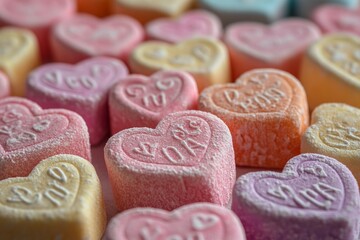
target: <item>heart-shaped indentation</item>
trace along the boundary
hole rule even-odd
[[[54,33],[63,43],[89,55],[93,56],[98,55],[102,55],[113,56],[129,52],[127,48],[131,48],[143,39],[143,31],[139,23],[129,17],[123,16],[113,16],[101,20],[89,15],[81,15],[79,14],[58,24],[54,30]]]
[[[206,89],[202,96],[209,94],[215,107],[226,110],[235,114],[238,113],[272,113],[288,111],[296,100],[293,96],[299,91],[297,89],[301,88],[300,84],[293,80],[287,75],[282,72],[268,69],[269,70],[254,70],[243,75],[233,84],[215,85]]]
[[[5,61],[10,58],[17,56],[25,49],[29,47],[29,38],[25,33],[14,28],[3,28],[0,32],[0,62]]]
[[[236,181],[233,199],[233,209],[238,215],[243,223],[249,238],[255,239],[261,236],[271,235],[275,239],[284,239],[285,234],[280,227],[287,225],[287,232],[296,232],[299,225],[308,226],[297,235],[297,239],[304,239],[310,235],[317,239],[321,236],[332,237],[336,236],[336,239],[355,239],[354,236],[358,236],[359,230],[358,218],[359,214],[360,197],[357,183],[349,170],[335,159],[323,155],[313,154],[301,154],[288,161],[282,173],[272,172],[259,172],[243,175]],[[314,234],[315,229],[319,229],[318,233]],[[269,229],[265,226],[274,226]]]
[[[128,70],[124,64],[114,59],[103,57],[96,57],[82,62],[74,66],[65,64],[58,63],[48,64],[40,67],[31,73],[27,83],[31,88],[35,88],[39,91],[44,92],[49,92],[56,95],[71,94],[77,97],[81,96],[84,97],[92,97],[97,94],[102,95],[108,91],[109,87],[128,74]]]
[[[183,116],[174,121],[166,123],[162,122],[162,126],[167,125],[166,127],[160,129],[166,131],[160,134],[157,130],[150,134],[145,130],[132,131],[124,140],[122,146],[122,150],[132,159],[146,163],[160,164],[165,165],[191,166],[198,165],[202,160],[207,150],[211,137],[211,129],[206,120],[200,117],[192,116]]]
[[[26,26],[43,25],[52,23],[62,17],[63,13],[74,7],[72,1],[66,0],[29,0],[25,1],[21,0],[2,0],[0,3],[0,17],[11,23],[21,26]]]
[[[318,28],[312,23],[306,20],[294,19],[282,20],[268,27],[264,25],[256,23],[242,23],[231,26],[227,29],[225,37],[227,44],[228,44],[235,49],[258,59],[260,59],[266,62],[281,62],[305,50],[310,43],[317,39],[320,35]],[[298,41],[298,39],[302,39],[302,41]]]
[[[221,23],[217,16],[209,12],[202,10],[195,10],[187,13],[183,15],[179,18],[175,20],[167,19],[160,19],[149,23],[146,27],[147,34],[151,37],[150,38],[164,41],[172,43],[176,43],[195,37],[207,37],[220,38],[221,34]]]
[[[134,239],[163,239],[169,240],[192,239],[219,239],[226,240],[237,239],[241,240],[245,238],[241,225],[231,211],[208,203],[200,203],[184,206],[172,212],[167,212],[163,210],[155,209],[142,209],[130,210],[123,214],[118,215],[112,219],[105,234],[104,240],[115,238],[127,240]]]
[[[54,239],[59,236],[65,239],[100,239],[106,225],[106,218],[100,183],[93,166],[86,160],[80,157],[73,155],[56,155],[41,161],[36,165],[29,175],[24,177],[9,178],[0,182],[0,219],[3,223],[0,227],[3,236],[7,239]],[[31,228],[21,228],[25,223],[34,223]],[[87,210],[92,209],[91,213]],[[17,229],[15,232],[11,229]]]
[[[10,104],[6,105],[0,105],[0,152],[5,153],[14,151],[35,145],[55,137],[63,132],[68,128],[69,122],[68,118],[61,114],[46,114],[46,110],[43,114],[34,115],[29,108],[20,104]]]
[[[322,30],[326,33],[345,32],[360,35],[360,29],[359,25],[360,21],[360,9],[355,9],[344,7],[340,5],[333,5],[329,4],[320,7],[314,12],[313,17],[314,21],[319,25]]]
[[[196,39],[188,40],[175,45],[158,42],[147,42],[142,44],[135,49],[132,55],[131,61],[133,61],[135,65],[139,64],[158,69],[164,69],[185,70],[193,72],[206,72],[219,62],[219,58],[223,57],[221,48],[217,42],[207,39],[198,38]]]
[[[317,62],[328,69],[328,71],[340,76],[341,80],[345,81],[357,88],[360,88],[360,38],[354,35],[340,34],[336,34],[332,35],[329,35],[323,38],[316,43],[311,47],[309,51],[309,55]]]

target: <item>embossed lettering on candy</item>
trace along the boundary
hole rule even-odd
[[[161,209],[143,208],[138,208],[132,209],[117,215],[110,222],[102,240],[118,239],[127,240],[145,240],[156,239],[179,240],[193,240],[197,239],[202,240],[245,240],[245,235],[241,224],[235,215],[227,209],[213,204],[205,203],[196,203],[183,206],[172,212],[168,212]]]
[[[358,186],[350,171],[335,159],[317,154],[302,154],[290,160],[285,167],[283,173],[267,172],[259,172],[244,175],[237,180],[233,197],[233,209],[242,221],[248,238],[253,239],[334,239],[356,240],[360,232],[358,221],[360,202]],[[286,227],[286,231],[282,230]],[[254,219],[257,219],[255,224]]]

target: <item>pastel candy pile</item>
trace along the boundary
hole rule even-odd
[[[8,27],[0,29],[0,67],[1,71],[5,73],[9,77],[11,89],[11,95],[18,96],[23,96],[25,92],[25,84],[27,76],[31,70],[38,66],[40,62],[40,57],[38,51],[38,44],[36,38],[32,32],[19,28],[13,28]]]
[[[243,75],[234,83],[220,85],[214,85],[205,89],[201,94],[199,100],[199,109],[214,114],[223,120],[229,128],[231,132],[234,146],[236,164],[242,166],[249,166],[273,168],[282,168],[288,160],[290,158],[300,153],[300,148],[301,136],[307,128],[309,118],[306,97],[304,90],[296,78],[289,74],[280,70],[268,69],[258,69],[247,72]]]
[[[286,71],[298,77],[303,55],[309,46],[320,37],[321,33],[317,26],[309,21],[293,18],[279,21],[268,27],[258,23],[239,23],[230,25],[226,30],[225,37],[225,42],[230,52],[233,76],[233,80],[245,72],[257,68],[274,68]]]
[[[70,63],[76,63],[87,58],[97,56],[105,56],[117,58],[126,62],[131,50],[143,40],[144,36],[144,31],[140,24],[131,17],[125,16],[114,15],[103,19],[99,19],[91,15],[85,14],[77,14],[66,20],[62,21],[53,28],[51,39],[51,48],[54,61]]]
[[[113,191],[116,204],[119,211],[137,207],[151,207],[172,210],[186,204],[197,202],[211,202],[219,205],[226,206],[230,200],[232,188],[235,180],[235,172],[234,153],[230,133],[226,125],[216,116],[200,111],[183,111],[167,115],[158,125],[156,129],[144,128],[133,128],[124,130],[111,137],[107,143],[104,151],[106,164]]]
[[[50,31],[54,24],[73,15],[75,11],[75,4],[74,0],[29,0],[25,1],[21,0],[0,0],[0,26],[12,26],[21,27],[32,31],[36,36],[39,42],[39,44],[41,55],[44,61],[51,59],[49,40]]]
[[[158,40],[167,42],[171,43],[175,43],[179,42],[195,37],[207,37],[219,39],[222,35],[222,26],[221,22],[218,17],[210,12],[202,10],[194,10],[183,14],[182,16],[175,20],[169,19],[164,18],[155,20],[146,25],[146,32],[149,39]]]
[[[4,73],[0,72],[0,99],[6,97],[10,95],[10,86],[9,81],[7,77]]]
[[[87,124],[89,131],[91,145],[99,144],[107,135],[109,131],[108,96],[108,92],[113,85],[128,74],[128,70],[124,64],[116,59],[105,57],[95,57],[90,59],[83,61],[74,66],[61,63],[55,63],[44,65],[31,72],[28,79],[27,84],[26,97],[37,103],[44,108],[64,108],[75,112],[82,116]]]
[[[132,53],[129,60],[130,70],[134,73],[145,75],[150,75],[160,70],[179,70],[188,72],[193,75],[197,83],[198,89],[200,92],[206,87],[213,84],[229,82],[231,78],[230,73],[230,66],[228,54],[226,47],[224,44],[217,40],[206,38],[194,38],[175,44],[170,44],[158,41],[151,41],[145,42],[136,47]]]
[[[236,22],[245,21],[252,21],[266,23],[270,23],[280,19],[286,16],[288,12],[288,0],[225,0],[221,1],[215,0],[199,0],[199,5],[203,8],[212,12],[219,16],[223,24],[226,25]]]
[[[54,155],[63,153],[77,155],[91,161],[89,138],[88,130],[84,121],[80,116],[73,112],[62,109],[53,109],[43,110],[36,104],[28,100],[22,98],[9,97],[0,100],[0,179],[18,176],[27,176],[35,166],[42,160]]]
[[[65,240],[82,239],[96,240],[100,238],[106,226],[106,216],[100,183],[93,166],[86,160],[80,157],[72,155],[57,155],[40,162],[27,177],[10,178],[0,182],[1,195],[0,198],[0,227],[1,239],[5,240],[20,239],[38,240],[39,239],[61,239]]]
[[[295,12],[295,14],[298,16],[307,18],[311,17],[315,10],[323,4],[335,4],[344,6],[350,8],[354,8],[359,6],[359,1],[357,0],[294,0],[295,8],[294,6]]]
[[[178,71],[161,71],[154,74],[149,78],[141,75],[131,75],[123,79],[111,90],[109,98],[111,132],[114,134],[122,130],[133,127],[146,127],[155,128],[158,123],[168,114],[174,112],[197,109],[198,92],[196,83],[192,76],[184,72]]]
[[[360,67],[359,68],[360,60],[360,38],[354,35],[338,33],[325,36],[312,45],[304,58],[300,75],[300,79],[306,91],[308,98],[309,106],[311,110],[323,103],[332,102],[339,102],[348,104],[356,107],[360,107],[360,79],[359,75]]]
[[[351,240],[358,239],[360,230],[359,217],[360,201],[359,188],[356,181],[349,170],[342,164],[333,158],[316,154],[302,154],[291,159],[286,165],[282,173],[272,172],[257,172],[244,175],[237,180],[234,190],[232,208],[240,219],[244,227],[247,239],[299,240],[308,239],[334,239]]]
[[[176,17],[190,8],[194,5],[195,0],[172,0],[170,5],[168,0],[113,0],[112,9],[113,13],[117,13],[131,16],[139,21],[140,23],[145,24],[149,22],[158,18],[165,17]]]
[[[246,238],[241,224],[236,216],[229,210],[214,204],[204,203],[197,203],[184,206],[171,212],[168,212],[161,209],[145,208],[137,208],[126,211],[112,218],[109,223],[105,234],[102,240],[111,240],[115,239],[130,240],[153,239],[205,239],[214,240],[218,239],[227,240],[245,240]]]
[[[323,104],[319,106],[313,111],[311,121],[312,122],[311,126],[307,129],[302,138],[301,147],[301,152],[305,153],[308,152],[323,154],[334,158],[346,165],[360,184],[360,109],[352,107],[348,105],[339,103],[329,103],[327,104]]]
[[[348,8],[340,5],[336,5],[328,4],[330,5],[319,6],[314,12],[312,18],[315,23],[319,26],[324,33],[328,33],[345,32],[353,34],[360,35],[360,29],[359,25],[360,21],[360,8],[354,8],[356,9]]]

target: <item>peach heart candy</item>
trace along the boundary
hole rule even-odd
[[[360,36],[360,26],[359,28],[360,20],[360,8],[352,9],[340,5],[334,4],[335,5],[329,4],[318,7],[315,11],[312,18],[312,19],[320,28],[324,33],[329,34],[327,33],[345,32],[353,34]]]
[[[27,76],[31,70],[35,68],[40,64],[40,60],[38,50],[38,44],[35,35],[31,32],[27,30],[16,28],[4,27],[6,28],[0,28],[0,68],[9,78],[11,89],[11,95],[19,96],[23,96],[25,92],[25,84]]]
[[[349,170],[342,164],[335,159],[326,156],[315,154],[302,154],[291,159],[285,167],[282,173],[266,171],[246,174],[240,177],[235,184],[233,196],[233,211],[237,214],[244,226],[247,238],[261,240],[297,240],[312,239],[357,240],[359,235],[360,222],[359,218],[360,212],[360,197],[357,183]]]
[[[50,31],[53,25],[62,20],[65,19],[74,14],[76,6],[74,0],[25,0],[27,1],[19,0],[0,0],[0,26],[12,25],[30,30],[36,35],[39,42],[40,50],[42,57],[44,61],[50,60],[51,57],[49,41],[49,37]]]
[[[112,12],[117,13],[124,15],[128,15],[136,19],[143,24],[161,17],[176,17],[190,8],[194,5],[195,0],[172,0],[170,5],[168,0],[113,0],[112,8]]]
[[[52,31],[51,45],[53,53],[54,60],[59,62],[76,63],[89,57],[100,56],[107,56],[117,58],[126,62],[129,55],[133,48],[143,40],[144,36],[144,31],[141,25],[135,20],[129,17],[125,16],[114,15],[103,19],[99,19],[91,15],[83,14],[77,14],[72,17],[57,24]]]
[[[232,64],[233,78],[235,79],[246,71],[258,68],[277,68],[289,72],[295,76],[299,76],[300,65],[303,54],[310,44],[319,38],[321,34],[317,26],[309,21],[295,18],[278,21],[269,27],[259,23],[238,23],[231,25],[226,29],[225,37],[225,42],[229,49]]]
[[[214,114],[223,120],[227,125],[231,131],[235,152],[235,158],[237,165],[273,168],[282,168],[288,160],[290,158],[300,153],[300,148],[301,136],[308,126],[308,122],[309,116],[305,92],[298,80],[288,73],[279,70],[271,69],[256,69],[248,72],[241,76],[235,83],[211,86],[202,92],[199,99],[199,109]]]
[[[113,240],[117,239],[128,240],[148,240],[152,239],[185,240],[195,239],[210,240],[244,240],[246,239],[242,225],[234,213],[227,209],[214,204],[204,203],[194,203],[182,207],[170,212],[161,209],[145,208],[137,208],[129,210],[115,216],[108,225],[102,240]]]
[[[27,176],[31,171],[41,160],[54,155],[64,153],[77,155],[89,160],[91,159],[88,129],[84,121],[80,116],[73,112],[62,109],[55,109],[43,110],[36,104],[31,101],[22,98],[9,97],[0,100],[0,179],[18,176]]]
[[[10,85],[8,77],[4,74],[5,73],[0,72],[0,99],[6,97],[10,95]]]
[[[312,110],[319,105],[323,103],[334,102],[345,103],[360,108],[360,37],[350,34],[337,33],[324,36],[310,47],[303,61],[300,79],[307,93],[310,110]]]
[[[146,77],[141,75],[131,75],[121,80],[111,91],[109,95],[110,122],[112,135],[122,130],[133,127],[148,127],[155,128],[158,123],[168,114],[172,112],[197,109],[198,92],[196,83],[192,76],[184,72],[178,71],[161,71],[154,74],[150,77]]]
[[[217,40],[208,38],[193,38],[176,44],[170,44],[158,41],[149,41],[141,44],[134,49],[129,59],[129,63],[131,72],[146,75],[150,75],[160,70],[179,70],[186,71],[193,75],[197,83],[199,91],[202,91],[207,86],[218,83],[225,83],[231,80],[230,66],[228,54],[226,46]]]
[[[312,112],[312,124],[302,136],[301,148],[301,152],[310,152],[322,154],[335,158],[347,166],[352,172],[360,185],[360,109],[345,104],[337,103],[327,103],[319,106]]]
[[[176,20],[168,19],[158,19],[151,22],[147,24],[146,29],[147,35],[150,39],[163,41],[171,43],[175,43],[179,42],[195,37],[211,37],[217,39],[221,38],[222,32],[222,27],[221,22],[218,17],[210,12],[202,10],[194,10],[186,13],[181,16]]]
[[[61,63],[55,63],[44,65],[31,72],[27,82],[26,97],[35,102],[44,108],[63,108],[74,111],[84,118],[89,130],[90,138],[90,143],[94,145],[100,142],[106,137],[109,132],[108,101],[108,92],[113,85],[128,74],[128,70],[124,64],[116,59],[105,57],[95,57],[90,59],[83,61],[74,66]]]
[[[235,179],[234,153],[230,133],[226,125],[217,117],[208,113],[193,110],[168,114],[158,125],[156,129],[144,128],[133,128],[121,131],[113,136],[107,143],[104,150],[105,160],[117,207],[120,211],[136,207],[151,207],[172,210],[183,205],[195,202],[211,202],[224,206],[228,204]]]
[[[33,170],[28,177],[9,178],[0,182],[1,193],[0,198],[0,231],[2,240],[23,239],[31,240],[46,239],[60,239],[65,240],[82,239],[95,240],[100,239],[105,229],[106,223],[106,216],[101,187],[100,183],[93,166],[87,161],[80,157],[72,155],[56,155],[40,162]]]

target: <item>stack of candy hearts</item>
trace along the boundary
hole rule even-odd
[[[360,240],[360,0],[52,0],[0,0],[0,240],[294,240]]]

